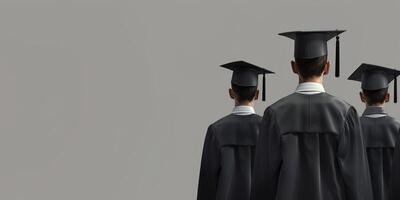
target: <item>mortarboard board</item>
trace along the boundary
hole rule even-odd
[[[259,74],[263,74],[263,89],[262,100],[265,101],[265,74],[273,74],[274,72],[268,70],[249,63],[244,61],[234,61],[236,62],[232,62],[221,65],[221,67],[232,70],[233,72],[232,76],[231,83],[236,85],[246,87],[257,86],[258,84],[258,76]]]
[[[289,32],[279,33],[279,35],[287,37],[295,41],[294,54],[294,58],[306,59],[310,59],[323,56],[328,55],[327,41],[331,39],[336,36],[336,45],[335,76],[339,78],[340,70],[340,56],[339,37],[338,35],[346,31],[344,30],[332,30],[330,31],[295,31]]]
[[[376,90],[385,88],[389,87],[389,83],[394,80],[394,101],[396,104],[397,100],[397,76],[400,75],[400,71],[397,70],[384,67],[375,65],[363,63],[349,76],[348,80],[360,81],[361,83],[361,88],[367,90]]]

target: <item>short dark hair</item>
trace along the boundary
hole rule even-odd
[[[380,103],[383,103],[385,100],[386,95],[388,91],[388,88],[382,88],[384,89],[372,90],[367,90],[363,89],[363,94],[365,95],[366,99],[368,105],[372,105]]]
[[[245,101],[251,101],[255,97],[257,89],[257,86],[241,86],[234,84],[231,85],[233,90],[237,96],[237,100],[240,102]]]
[[[319,57],[308,59],[295,58],[295,61],[298,66],[300,75],[304,78],[306,79],[309,78],[316,76],[320,76],[322,73],[324,69],[324,67],[327,62],[327,55]]]

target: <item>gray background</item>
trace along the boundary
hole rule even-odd
[[[267,76],[267,102],[256,103],[257,112],[261,114],[267,105],[292,92],[297,84],[296,76],[291,72],[289,63],[292,58],[293,42],[276,34],[283,31],[321,29],[349,29],[341,36],[342,58],[342,77],[338,79],[333,78],[333,73],[326,78],[326,91],[345,99],[361,111],[363,107],[358,98],[359,84],[346,81],[347,76],[362,62],[367,62],[400,68],[400,42],[399,35],[400,3],[393,1],[362,0],[316,1],[281,0],[277,2],[237,0],[173,0],[169,1],[71,0],[58,1],[54,0],[0,0],[0,9],[0,199],[15,200],[66,200],[155,199],[182,200],[195,199],[201,152],[207,125],[230,112],[233,104],[227,94],[231,73],[218,67],[222,63],[243,59],[268,68],[276,72],[277,76]],[[399,105],[389,103],[387,108],[392,115],[400,119]],[[329,51],[334,54],[334,41],[331,41]]]

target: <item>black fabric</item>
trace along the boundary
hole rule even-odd
[[[255,152],[255,147],[259,131],[259,125],[261,121],[261,117],[255,114],[249,115],[235,115],[231,114],[221,119],[209,126],[204,144],[200,171],[197,200],[246,200],[250,199],[251,185],[251,176]]]
[[[389,116],[385,116],[377,118],[368,117],[368,115],[375,114],[381,114],[386,115],[382,108],[378,107],[367,107],[360,119],[362,127],[364,140],[365,142],[370,172],[371,182],[372,183],[374,200],[389,200],[389,192],[392,162],[393,158],[393,153],[397,138],[399,137],[400,124],[396,120]]]
[[[295,93],[278,101],[266,109],[261,124],[260,133],[257,145],[253,174],[252,200],[371,200],[372,196],[366,155],[363,142],[359,120],[356,110],[351,106],[343,101],[326,93],[310,95]]]
[[[399,200],[400,198],[400,141],[398,137],[397,140],[394,152],[392,164],[392,170],[390,183],[390,200]]]
[[[294,48],[294,58],[309,59],[318,57],[328,55],[327,41],[346,31],[344,30],[332,30],[330,31],[293,31],[289,32],[279,33],[279,35],[287,37],[295,41]],[[339,48],[339,44],[335,47]]]
[[[268,70],[250,63],[243,61],[235,61],[233,62],[232,62],[221,65],[221,67],[228,69],[233,71],[231,82],[231,83],[239,86],[250,87],[257,86],[258,84],[258,75],[262,73],[265,77],[265,74],[274,74],[274,72]]]
[[[389,87],[389,83],[395,79],[396,77],[400,75],[400,71],[393,69],[385,67],[375,65],[371,64],[363,63],[348,77],[349,80],[360,81],[361,83],[361,87],[362,89],[371,90],[376,90],[385,88]]]
[[[367,107],[363,113],[362,117],[360,119],[362,127],[365,144],[366,148],[389,148],[394,149],[397,137],[399,137],[400,123],[392,117],[388,116],[381,107],[377,107]],[[370,115],[379,115],[379,114],[384,116],[375,118],[373,117],[367,117]]]

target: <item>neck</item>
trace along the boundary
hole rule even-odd
[[[235,101],[235,106],[249,106],[254,107],[254,101],[249,101],[241,102]]]
[[[299,77],[299,84],[302,83],[309,82],[313,82],[322,84],[323,82],[323,76],[315,77],[313,77],[305,79],[300,76]]]
[[[383,103],[378,103],[376,104],[369,104],[371,105],[366,104],[366,108],[369,107],[382,107],[383,109],[384,105]]]

